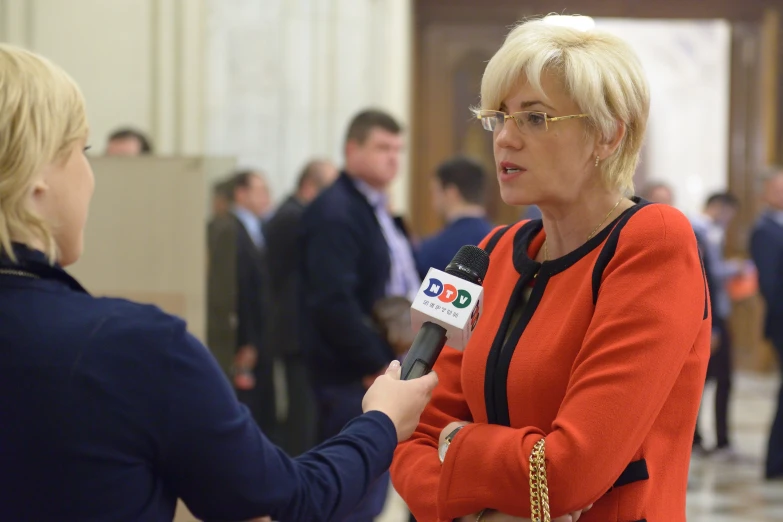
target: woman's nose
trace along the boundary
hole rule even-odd
[[[510,119],[505,122],[495,136],[495,140],[498,147],[504,148],[521,149],[524,143],[521,133],[516,123],[513,119]]]

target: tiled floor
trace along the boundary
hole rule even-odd
[[[765,450],[768,425],[771,419],[773,405],[772,398],[776,396],[778,378],[738,375],[735,380],[731,409],[732,438],[741,458],[733,462],[720,462],[708,457],[694,458],[691,471],[691,484],[688,495],[687,522],[783,522],[783,481],[773,483],[762,481],[762,461]],[[392,491],[385,511],[376,522],[407,522],[407,512],[401,498]],[[714,391],[709,385],[705,393],[702,423],[706,446],[710,445],[713,432],[712,399]],[[183,510],[177,517],[177,522],[190,522],[196,520]]]
[[[756,522],[783,521],[783,481],[769,482],[763,480],[763,460],[766,449],[768,428],[772,418],[774,404],[772,398],[777,396],[778,379],[774,378],[761,378],[750,375],[739,375],[735,381],[735,388],[730,411],[731,435],[741,458],[735,462],[716,462],[708,457],[693,459],[691,470],[691,485],[688,496],[688,522]],[[711,409],[711,391],[710,387],[705,393],[704,423],[705,433],[711,433],[712,415],[707,415]]]

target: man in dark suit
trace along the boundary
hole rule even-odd
[[[303,343],[311,366],[318,369],[313,374],[319,410],[319,438],[323,440],[339,432],[347,422],[361,412],[361,401],[366,388],[395,356],[392,347],[372,323],[373,306],[383,298],[396,295],[412,298],[420,285],[410,245],[403,230],[389,213],[386,190],[398,172],[402,143],[401,128],[392,117],[382,112],[370,110],[358,114],[349,125],[345,146],[345,170],[334,184],[326,190],[305,210],[302,220],[301,287],[303,311]],[[387,475],[374,485],[359,508],[347,520],[353,522],[370,522],[383,510],[389,484]]]
[[[234,334],[230,344],[216,340],[216,345],[211,345],[216,357],[232,379],[239,399],[249,407],[257,423],[273,440],[277,442],[273,371],[273,358],[265,342],[267,315],[267,287],[268,283],[265,239],[263,235],[261,217],[269,209],[269,195],[266,182],[260,173],[250,170],[237,172],[231,179],[232,209],[227,215],[214,221],[210,229],[210,247],[209,292],[210,312],[219,311],[220,317],[210,317],[211,326],[207,327],[211,334],[230,331]]]
[[[765,198],[768,208],[757,222],[753,230],[751,240],[751,254],[758,270],[759,288],[766,305],[765,337],[773,344],[779,362],[783,368],[783,171],[779,171],[765,182]],[[771,428],[766,461],[766,478],[771,479],[783,479],[783,385],[781,385],[776,414]]]
[[[419,274],[423,279],[430,267],[443,271],[461,247],[467,244],[477,245],[491,232],[493,225],[487,220],[484,202],[486,175],[481,165],[467,158],[458,157],[445,162],[439,166],[431,185],[434,206],[446,223],[445,228],[437,234],[423,241],[419,247],[416,255]]]
[[[268,252],[269,290],[270,311],[269,316],[268,345],[284,366],[285,386],[287,407],[280,426],[280,446],[291,456],[301,455],[316,444],[316,422],[317,414],[307,367],[299,336],[300,313],[299,296],[299,273],[297,261],[300,257],[300,223],[306,206],[336,179],[338,171],[329,161],[315,160],[306,165],[299,178],[296,191],[283,202],[264,228]]]

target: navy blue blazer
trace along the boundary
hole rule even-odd
[[[197,518],[209,520],[244,520],[268,514],[280,521],[340,520],[358,504],[370,484],[389,467],[397,440],[394,426],[386,415],[373,411],[354,420],[336,437],[294,460],[270,443],[252,420],[247,408],[237,402],[231,386],[209,351],[186,331],[184,322],[155,308],[118,299],[92,297],[62,269],[48,265],[42,253],[16,245],[19,264],[0,259],[0,326],[0,520],[71,521],[172,521],[178,496],[182,498]]]
[[[306,208],[301,220],[300,255],[303,348],[313,369],[312,377],[317,385],[338,385],[355,383],[365,376],[376,373],[388,365],[394,358],[393,350],[372,325],[371,314],[374,304],[385,296],[391,265],[389,250],[373,209],[365,197],[356,187],[352,179],[344,173]]]
[[[759,289],[766,303],[765,336],[779,348],[783,347],[783,225],[777,222],[770,213],[765,213],[758,220],[753,230],[751,238],[751,255],[758,271],[759,283]]]

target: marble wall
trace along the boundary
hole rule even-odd
[[[730,69],[730,25],[724,21],[680,21],[596,19],[596,27],[613,33],[627,40],[638,54],[649,79],[651,94],[651,108],[642,166],[649,180],[661,180],[675,188],[676,206],[687,213],[699,212],[707,195],[717,191],[726,190],[728,183],[728,140]]]
[[[158,153],[166,155],[200,154],[203,149],[203,41],[204,12],[202,0],[0,0],[0,41],[15,44],[43,54],[68,71],[80,85],[86,100],[94,154],[102,153],[107,135],[118,126],[132,125],[150,133]]]
[[[237,155],[240,165],[259,167],[267,173],[276,200],[292,189],[302,165],[311,157],[325,157],[341,163],[343,139],[348,121],[359,110],[372,106],[387,110],[407,125],[409,121],[411,20],[412,13],[411,0],[237,0],[207,0],[206,61],[205,153]],[[392,189],[398,210],[404,211],[407,203],[406,167]]]

